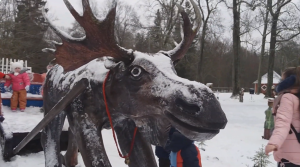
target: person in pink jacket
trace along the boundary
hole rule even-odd
[[[277,86],[276,90],[279,96],[275,99],[273,107],[273,112],[275,116],[275,128],[271,137],[268,144],[265,149],[265,153],[268,155],[270,152],[274,151],[273,157],[278,163],[278,167],[300,167],[300,144],[298,140],[296,135],[300,132],[300,110],[299,101],[300,93],[299,95],[300,81],[300,67],[287,68],[283,73],[282,76],[283,81]],[[294,129],[290,129],[293,125]]]
[[[9,74],[9,75],[11,79],[10,80],[6,80],[5,87],[5,88],[8,92],[10,86],[12,85],[13,94],[11,98],[11,110],[16,112],[18,104],[21,111],[22,112],[24,112],[26,107],[27,99],[27,91],[29,91],[30,81],[28,74],[27,75],[26,70],[27,69],[21,70],[23,67],[23,62],[21,61],[19,62],[17,62],[11,63],[11,65],[13,72]]]

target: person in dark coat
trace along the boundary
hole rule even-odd
[[[170,160],[169,158],[170,152],[166,151],[163,147],[159,146],[156,146],[155,150],[155,154],[158,158],[159,163],[159,167],[170,167]]]
[[[178,131],[174,128],[171,128],[169,135],[169,139],[166,145],[165,149],[166,151],[170,151],[170,159],[171,167],[202,167],[201,161],[201,157],[200,152],[198,148],[194,143],[194,142],[183,135]]]
[[[0,122],[3,122],[5,119],[3,115],[2,108],[2,104],[1,91],[0,93]],[[0,79],[10,79],[9,75],[5,74],[1,72],[0,73]]]

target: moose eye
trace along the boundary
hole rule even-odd
[[[139,67],[134,67],[131,71],[132,76],[137,77],[141,75],[142,71],[143,70]]]

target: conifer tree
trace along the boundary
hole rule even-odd
[[[270,164],[272,163],[267,159],[269,159],[269,155],[266,155],[264,151],[264,146],[262,146],[257,152],[256,150],[256,154],[250,159],[254,162],[254,166],[252,167],[266,167]]]

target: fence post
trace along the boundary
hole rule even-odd
[[[8,66],[9,60],[10,59],[6,58],[6,73],[8,73]]]
[[[4,70],[4,60],[6,59],[2,58],[2,65],[1,70],[4,74],[5,73]]]

